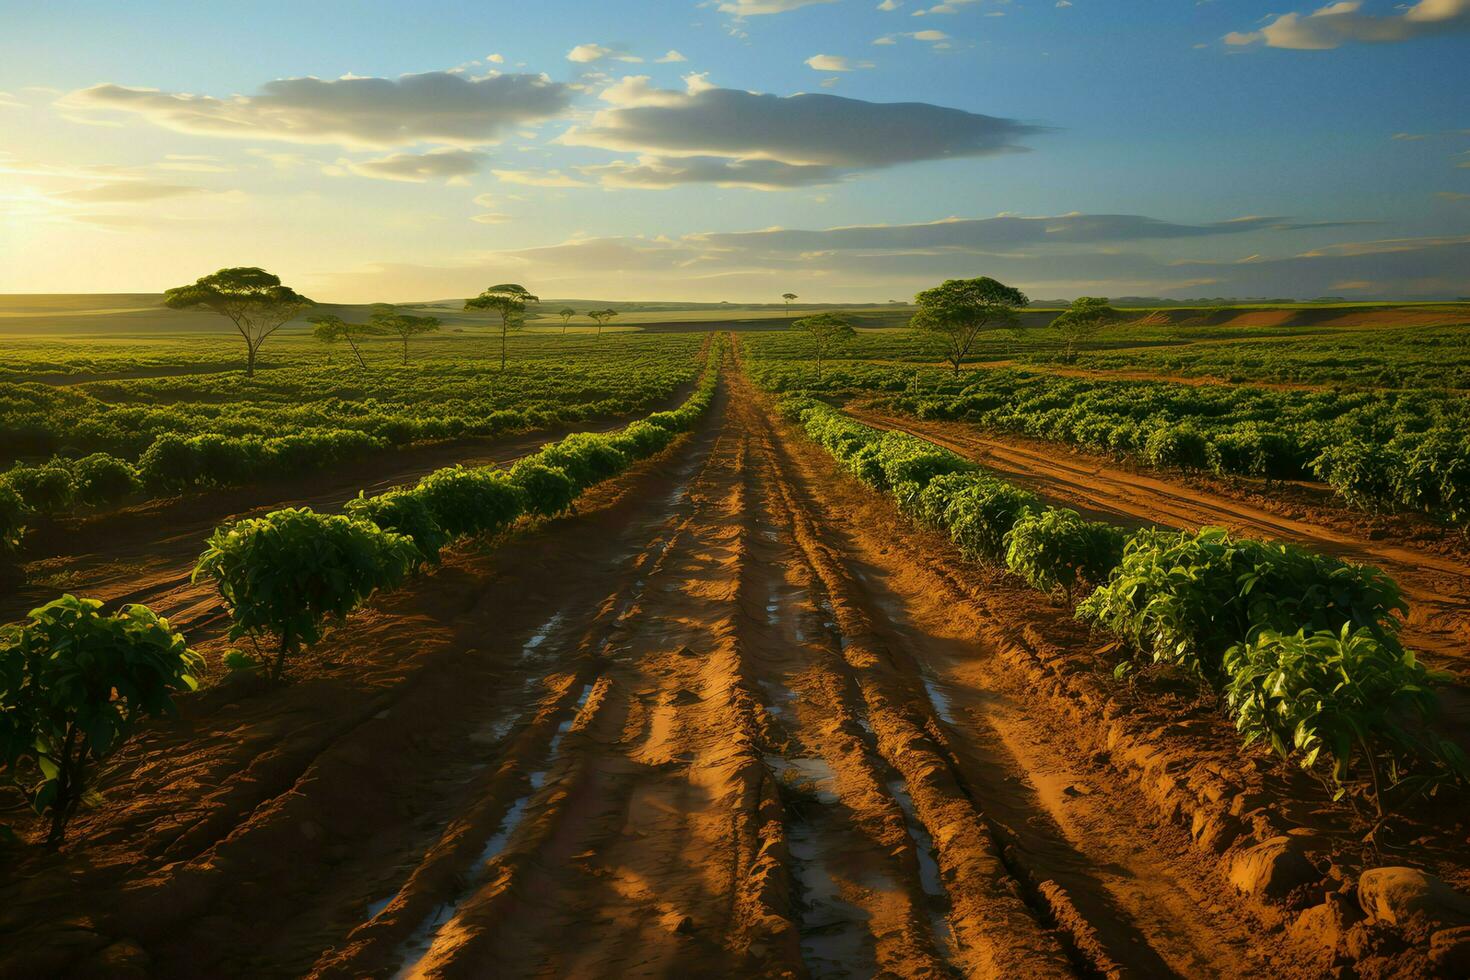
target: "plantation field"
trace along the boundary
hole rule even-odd
[[[0,841],[0,976],[1048,976],[1435,975],[1464,954],[1466,747],[1470,745],[1470,411],[1460,385],[1470,360],[1456,306],[1141,311],[1064,364],[1044,328],[986,332],[958,373],[923,336],[885,326],[886,308],[847,309],[860,329],[816,364],[810,336],[786,329],[797,310],[642,304],[602,331],[536,319],[506,343],[484,321],[410,339],[367,337],[362,358],[285,329],[263,348],[253,379],[229,334],[118,327],[152,307],[121,295],[98,314],[53,299],[10,314],[109,321],[108,329],[65,336],[0,335],[0,443],[12,505],[0,603],[0,804],[11,841]],[[103,681],[42,654],[85,627]],[[104,707],[76,723],[63,711],[89,697]]]

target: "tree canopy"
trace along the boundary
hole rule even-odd
[[[308,317],[308,322],[313,323],[313,335],[330,349],[331,345],[340,340],[345,340],[362,369],[366,367],[358,342],[361,338],[378,331],[369,324],[350,323],[333,314],[319,314]]]
[[[506,342],[508,331],[522,327],[527,304],[539,303],[539,298],[520,284],[506,283],[489,287],[479,295],[466,301],[464,309],[494,311],[500,315],[501,337],[501,370],[506,367]]]
[[[911,325],[918,330],[941,337],[945,346],[945,356],[957,374],[982,330],[997,326],[1014,326],[1019,323],[1018,311],[1030,303],[1025,294],[990,277],[980,277],[966,280],[948,280],[939,286],[918,293],[914,299],[919,311],[911,318]]]
[[[1064,344],[1066,361],[1070,363],[1076,359],[1076,350],[1079,343],[1090,338],[1109,325],[1122,320],[1122,315],[1109,305],[1107,297],[1091,297],[1083,296],[1075,299],[1068,309],[1053,320],[1052,325],[1059,333]]]
[[[828,351],[832,346],[854,337],[856,333],[848,319],[840,314],[822,313],[795,320],[791,325],[792,329],[807,333],[812,337],[815,349],[817,366],[817,379],[821,379],[824,359]]]
[[[402,355],[403,363],[408,363],[408,342],[411,337],[431,332],[437,331],[442,323],[439,319],[431,316],[418,316],[401,313],[393,306],[386,304],[377,304],[368,322],[376,330],[397,335],[402,343]]]
[[[294,290],[281,284],[280,277],[256,267],[224,268],[191,284],[169,289],[164,294],[164,304],[171,309],[205,308],[229,318],[247,344],[247,377],[253,377],[258,350],[267,338],[314,303]]]

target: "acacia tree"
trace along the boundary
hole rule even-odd
[[[612,319],[618,315],[618,311],[611,309],[589,311],[587,315],[597,323],[597,336],[600,336],[601,329]]]
[[[782,294],[782,297],[785,302],[787,309],[789,309],[791,302],[798,298],[796,294],[789,292]]]
[[[1079,343],[1092,337],[1106,327],[1121,320],[1121,314],[1109,305],[1107,297],[1089,297],[1083,296],[1074,300],[1068,309],[1054,319],[1051,326],[1058,330],[1065,348],[1065,362],[1070,363],[1075,361],[1077,354],[1076,350]]]
[[[338,340],[344,340],[352,351],[360,367],[365,369],[365,363],[358,345],[359,340],[370,333],[372,328],[365,324],[348,323],[336,315],[324,314],[309,317],[307,321],[314,325],[313,332],[314,336],[328,346],[330,364],[330,346]]]
[[[247,344],[246,376],[253,377],[258,351],[265,340],[314,302],[282,284],[279,277],[257,267],[233,267],[199,278],[195,283],[170,289],[164,293],[164,304],[172,309],[205,308],[229,318]]]
[[[989,326],[1016,326],[1019,322],[1018,310],[1029,304],[1029,299],[1021,292],[987,276],[966,280],[948,280],[939,286],[918,293],[915,298],[918,310],[911,320],[911,326],[920,331],[938,336],[945,345],[945,359],[952,363],[956,375],[981,332]]]
[[[563,319],[563,336],[567,329],[570,319],[576,315],[576,311],[567,306],[557,313]]]
[[[509,283],[489,287],[478,296],[467,300],[465,304],[465,310],[490,310],[499,314],[501,330],[501,370],[505,369],[507,335],[513,329],[519,329],[523,324],[523,317],[528,303],[539,303],[539,297],[532,294],[524,287],[518,284]]]
[[[831,347],[855,336],[855,330],[846,318],[838,314],[824,313],[798,319],[791,324],[793,329],[805,332],[812,337],[816,355],[817,369],[817,380],[821,381],[824,356]]]
[[[400,313],[395,307],[387,304],[377,304],[370,318],[369,324],[374,330],[395,334],[400,338],[402,345],[402,363],[408,364],[408,342],[411,337],[439,330],[441,322],[438,318],[427,316],[417,316]]]

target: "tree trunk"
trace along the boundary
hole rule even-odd
[[[506,365],[506,343],[508,331],[508,324],[503,323],[502,329],[501,348],[500,370],[503,371]]]
[[[246,373],[247,379],[254,377],[257,349],[256,345],[247,340],[247,368]]]
[[[406,334],[402,339],[403,350],[402,355],[402,363],[407,366],[408,360],[408,338]]]
[[[349,339],[349,345],[351,348],[361,369],[365,369],[365,364],[359,349],[355,342]]]
[[[68,728],[63,744],[63,750],[58,772],[57,791],[52,803],[52,820],[45,846],[52,850],[59,848],[64,838],[66,825],[72,809],[73,785],[74,779],[72,759],[76,735],[76,726],[72,724]]]
[[[278,650],[272,673],[272,680],[279,681],[283,678],[285,661],[289,646],[289,637],[283,634]]]

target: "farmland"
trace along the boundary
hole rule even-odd
[[[1138,312],[1065,358],[1045,325],[986,332],[958,367],[925,335],[886,325],[891,309],[837,309],[859,326],[818,361],[787,310],[628,309],[608,331],[541,318],[501,345],[483,317],[409,341],[370,337],[362,360],[293,326],[264,346],[253,378],[229,334],[170,329],[150,301],[113,296],[93,310],[51,302],[77,334],[0,338],[0,451],[14,498],[3,613],[15,671],[46,678],[39,650],[76,618],[147,640],[174,709],[142,712],[89,771],[94,796],[10,750],[2,898],[0,975],[300,975],[1165,976],[1448,974],[1464,953],[1466,745],[1470,745],[1470,412],[1464,392],[1470,357],[1463,307]],[[31,687],[6,680],[0,703],[19,719]]]

